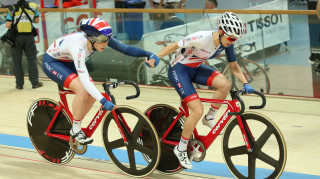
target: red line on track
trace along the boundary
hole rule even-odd
[[[81,169],[94,171],[99,172],[101,172],[110,174],[119,175],[126,176],[130,177],[129,176],[124,174],[118,173],[110,172],[99,170],[87,168],[79,167],[69,165],[65,165],[64,163],[64,166],[68,167]],[[0,156],[9,157],[18,159],[27,160],[35,162],[45,163],[47,164],[51,164],[51,163],[43,161],[36,160],[32,159],[25,158],[13,156],[0,154]],[[150,178],[143,178],[146,179],[152,179]]]

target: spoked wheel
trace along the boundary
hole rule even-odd
[[[238,62],[246,79],[251,86],[256,90],[263,93],[269,93],[270,91],[270,81],[268,76],[264,68],[254,61],[250,60],[242,60]],[[237,90],[242,89],[243,85],[244,84],[237,79],[235,79],[235,85]]]
[[[109,157],[114,163],[117,166],[124,172],[129,175],[134,176],[142,177],[152,173],[157,166],[159,162],[161,152],[159,139],[155,129],[152,124],[147,117],[136,109],[128,106],[119,106],[115,111],[119,120],[119,125],[116,124],[115,116],[110,112],[107,116],[104,122],[103,127],[103,137],[105,148]],[[141,155],[146,155],[150,157],[150,161],[149,163],[143,160],[143,156]],[[123,138],[119,130],[122,130],[127,142],[124,142]],[[124,149],[126,150],[119,150]]]
[[[174,108],[168,105],[164,104],[159,104],[151,106],[147,109],[145,113],[148,117],[156,129],[159,137],[161,138],[167,130],[171,124],[178,114],[178,111]],[[161,139],[161,158],[157,170],[162,173],[171,174],[177,173],[185,169],[181,166],[179,161],[173,152],[173,149],[175,146],[163,143]],[[185,119],[183,115],[175,125],[168,135],[166,140],[172,141],[179,142],[181,137],[182,129]]]
[[[27,118],[27,123],[29,135],[32,143],[35,148],[43,158],[52,163],[61,164],[67,163],[74,157],[74,153],[70,146],[68,141],[66,141],[51,137],[47,136],[46,131],[57,110],[59,106],[58,103],[49,99],[39,99],[32,104],[29,110]],[[70,119],[66,112],[62,109],[58,115],[57,118],[52,127],[51,133],[65,135],[70,135],[69,132],[72,126],[71,120]]]
[[[287,156],[287,151],[284,139],[278,127],[268,118],[260,114],[251,112],[242,114],[242,121],[246,121],[243,123],[249,127],[249,142],[253,148],[253,152],[248,152],[244,143],[242,135],[236,118],[233,119],[228,123],[223,136],[222,144],[223,144],[222,148],[225,161],[232,174],[237,178],[251,178],[249,179],[258,178],[265,178],[272,179],[279,178],[285,167]]]
[[[138,65],[137,72],[137,83],[140,84],[147,84],[147,67],[144,61],[143,61]]]

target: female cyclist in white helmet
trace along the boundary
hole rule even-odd
[[[46,75],[54,81],[59,84],[74,91],[75,95],[72,106],[73,116],[73,126],[70,133],[79,143],[84,144],[92,143],[93,140],[85,135],[85,134],[81,129],[81,121],[91,108],[97,99],[107,110],[112,110],[117,107],[111,102],[104,98],[94,85],[86,67],[85,59],[90,56],[96,51],[101,52],[108,46],[127,55],[138,57],[146,57],[150,60],[145,63],[151,63],[151,68],[158,64],[159,58],[154,54],[135,47],[128,46],[121,43],[112,37],[112,28],[107,22],[99,18],[91,18],[82,21],[80,27],[83,32],[64,35],[56,40],[47,50],[43,60],[43,69]]]
[[[180,40],[179,42],[173,43],[163,48],[157,55],[160,58],[172,53],[175,52],[170,62],[168,73],[168,78],[180,96],[189,107],[190,113],[184,124],[182,134],[179,145],[174,148],[174,152],[183,167],[191,170],[192,166],[186,152],[189,139],[197,123],[200,119],[204,112],[203,106],[192,84],[192,82],[203,85],[212,86],[217,89],[213,96],[214,99],[226,99],[231,87],[231,82],[216,69],[212,67],[201,64],[206,60],[216,57],[224,50],[228,60],[231,71],[244,85],[243,89],[244,89],[246,93],[252,93],[254,90],[248,83],[237,63],[233,48],[234,46],[234,42],[246,32],[242,21],[238,16],[231,12],[225,12],[218,21],[219,30],[209,31],[200,31],[189,35]],[[206,125],[211,128],[216,124],[214,118],[221,104],[212,104],[207,114],[202,120],[204,125]]]

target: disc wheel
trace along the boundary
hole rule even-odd
[[[124,172],[129,175],[137,177],[142,177],[148,175],[154,171],[157,166],[159,162],[161,150],[160,147],[160,142],[157,134],[152,124],[147,117],[136,109],[128,106],[119,106],[115,111],[119,120],[120,124],[118,125],[116,124],[116,120],[112,112],[108,113],[105,119],[103,126],[103,138],[106,151],[108,155],[113,162],[118,167]],[[145,162],[142,155],[146,155],[150,157],[150,163]],[[120,129],[123,131],[123,134],[128,142],[124,142]],[[117,132],[116,129],[119,129]]]
[[[46,134],[46,131],[53,118],[56,113],[59,106],[58,103],[49,99],[39,99],[32,103],[27,116],[27,124],[29,136],[32,143],[35,148],[42,157],[46,160],[52,163],[59,164],[63,164],[67,163],[74,157],[74,153],[70,146],[68,141],[61,140],[56,138],[50,137]],[[59,113],[54,123],[50,132],[56,134],[66,135],[70,136],[69,132],[72,126],[71,120],[63,108]]]
[[[285,167],[287,156],[287,151],[284,139],[278,127],[270,119],[260,114],[251,112],[242,114],[242,120],[249,129],[250,132],[246,132],[248,136],[250,145],[253,146],[253,151],[249,152],[246,147],[236,118],[234,118],[228,123],[223,136],[222,145],[222,149],[225,161],[229,169],[234,176],[241,179],[248,178],[265,178],[272,179],[279,178]]]
[[[164,104],[158,104],[148,108],[145,113],[148,117],[156,129],[159,137],[161,138],[165,133],[176,117],[179,112],[174,108],[168,105]],[[157,170],[162,173],[168,174],[172,174],[180,172],[184,169],[180,164],[179,160],[178,160],[173,151],[173,149],[175,146],[163,143],[162,139],[160,142],[161,146],[161,156],[159,164]],[[166,140],[172,141],[179,142],[181,137],[182,129],[185,119],[183,115],[171,130],[166,138]]]

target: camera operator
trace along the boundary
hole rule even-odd
[[[38,88],[44,85],[38,80],[37,57],[36,59],[37,50],[35,44],[33,29],[32,23],[39,23],[39,15],[36,3],[30,3],[25,0],[20,0],[14,5],[10,7],[12,8],[7,8],[6,26],[8,29],[15,28],[16,32],[17,32],[16,37],[11,47],[11,51],[12,57],[14,64],[14,72],[16,80],[16,89],[23,89],[24,81],[24,75],[22,65],[22,55],[24,50],[27,57],[28,63],[28,67],[29,79],[31,82],[33,88]]]

